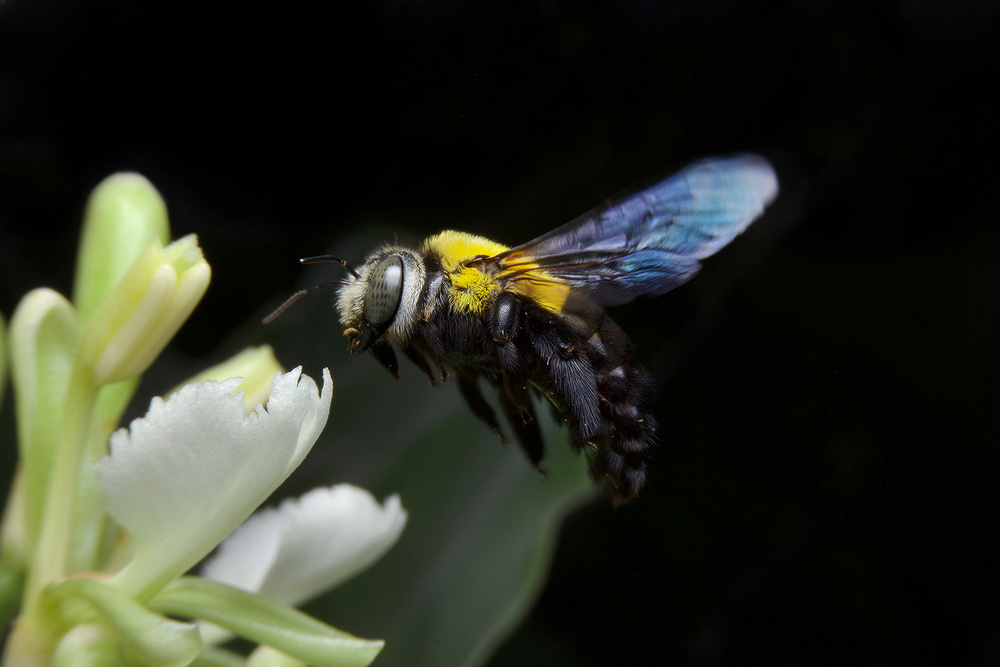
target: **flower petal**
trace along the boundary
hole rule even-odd
[[[303,603],[365,569],[381,557],[398,539],[408,517],[397,495],[389,496],[382,505],[366,490],[345,483],[329,488],[317,488],[296,499],[287,499],[276,508],[265,509],[250,518],[222,543],[216,555],[203,567],[202,576],[253,592],[257,592],[294,606]]]
[[[111,436],[111,455],[94,464],[105,505],[111,517],[131,535],[137,554],[131,563],[110,581],[142,598],[148,596],[203,558],[215,545],[250,514],[301,463],[325,425],[330,405],[332,380],[325,368],[322,394],[318,393],[315,383],[298,368],[274,379],[266,410],[262,405],[246,417],[243,396],[233,393],[241,379],[187,385],[166,400],[154,398],[147,415]]]

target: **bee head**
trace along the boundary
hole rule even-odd
[[[358,271],[357,277],[342,285],[338,297],[338,309],[347,334],[351,339],[350,350],[355,356],[369,350],[392,374],[396,375],[394,354],[389,342],[406,342],[415,326],[417,305],[426,279],[426,270],[420,258],[412,250],[389,246],[368,257]]]

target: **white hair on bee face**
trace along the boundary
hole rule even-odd
[[[374,270],[387,256],[397,256],[403,262],[402,291],[397,309],[385,336],[390,342],[405,343],[412,333],[416,320],[417,307],[426,281],[427,273],[422,259],[411,250],[397,246],[386,246],[369,255],[359,269],[357,278],[352,277],[339,288],[337,302],[337,307],[343,327],[360,329],[364,321],[365,301]]]

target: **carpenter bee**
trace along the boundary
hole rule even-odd
[[[543,443],[532,400],[533,391],[545,396],[569,427],[574,447],[585,451],[593,477],[606,483],[619,503],[633,498],[646,481],[648,457],[658,438],[657,422],[650,411],[654,381],[638,362],[635,348],[625,333],[606,314],[604,308],[627,303],[640,296],[658,296],[690,279],[700,267],[699,261],[721,249],[758,217],[779,192],[775,172],[764,158],[748,155],[700,161],[655,185],[594,210],[534,240],[512,248],[463,232],[445,231],[428,238],[417,248],[389,244],[370,254],[356,271],[343,261],[327,256],[302,261],[336,260],[351,272],[338,291],[337,306],[352,355],[368,352],[397,379],[396,346],[435,383],[453,376],[472,411],[504,441],[502,425],[478,386],[481,378],[498,390],[500,408],[530,462],[537,468],[543,459]]]

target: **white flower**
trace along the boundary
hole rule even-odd
[[[274,378],[266,410],[262,405],[246,416],[243,397],[235,391],[240,379],[188,385],[165,400],[154,398],[147,415],[111,436],[111,455],[94,464],[107,512],[133,538],[135,558],[108,582],[143,599],[196,564],[265,500],[303,460],[325,426],[332,396],[330,375],[325,368],[322,394],[318,392],[314,381],[297,369]]]
[[[382,505],[366,490],[347,484],[342,484],[328,488],[317,488],[298,498],[284,500],[277,508],[265,509],[251,517],[221,544],[216,556],[203,567],[202,576],[253,592],[257,592],[290,605],[297,606],[365,569],[381,557],[399,538],[408,517],[397,495],[389,496]]]

